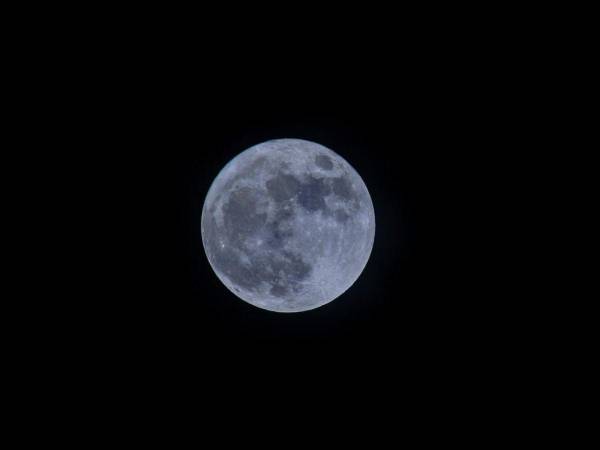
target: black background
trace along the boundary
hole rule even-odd
[[[486,229],[494,201],[488,188],[504,155],[503,130],[510,124],[501,107],[510,88],[500,67],[485,56],[492,47],[406,32],[404,44],[342,39],[336,36],[276,45],[273,35],[261,42],[240,40],[229,46],[212,44],[208,37],[198,47],[166,45],[159,39],[140,46],[119,44],[119,50],[109,55],[110,64],[99,64],[95,58],[80,68],[85,86],[80,102],[98,107],[84,134],[93,141],[98,167],[107,167],[98,191],[112,213],[90,219],[105,226],[97,241],[103,246],[96,283],[86,289],[98,300],[87,303],[79,328],[99,330],[93,338],[99,351],[140,373],[168,379],[212,379],[218,386],[228,376],[227,390],[267,381],[270,386],[329,383],[341,378],[376,386],[381,382],[402,379],[415,384],[452,383],[454,373],[471,376],[491,367],[490,356],[507,335],[497,332],[513,306],[503,300],[500,286],[489,278],[495,267],[489,258],[502,235]],[[296,314],[280,314],[258,309],[235,297],[215,276],[201,247],[200,220],[204,199],[213,180],[228,161],[249,147],[266,140],[286,137],[313,140],[339,153],[359,172],[370,192],[376,215],[376,241],[369,261],[358,281],[341,297],[318,309]]]
[[[358,59],[351,64],[299,57],[295,60],[278,59],[228,65],[213,74],[196,79],[197,72],[167,79],[167,88],[154,89],[154,81],[134,85],[143,92],[134,94],[122,125],[133,138],[125,167],[134,171],[132,196],[124,205],[127,214],[137,219],[127,238],[138,243],[124,277],[136,281],[133,295],[125,303],[134,335],[139,325],[148,339],[166,345],[171,353],[251,347],[285,350],[297,345],[309,350],[315,358],[327,358],[327,346],[334,345],[343,352],[359,346],[369,352],[408,352],[417,358],[425,352],[446,351],[448,346],[480,345],[474,334],[490,327],[489,305],[476,298],[484,265],[476,256],[486,244],[479,236],[485,198],[480,181],[491,174],[491,166],[480,145],[490,139],[488,119],[478,105],[481,99],[474,81],[451,75],[442,63],[430,64],[417,58],[410,65],[377,67]],[[376,214],[376,238],[372,254],[363,275],[341,298],[321,308],[299,314],[281,314],[260,310],[236,298],[222,285],[209,266],[201,244],[200,225],[201,210],[208,188],[223,166],[241,151],[266,140],[287,137],[318,141],[342,155],[362,176],[371,194]]]
[[[35,234],[56,244],[43,271],[63,258],[75,267],[52,273],[41,287],[38,332],[31,338],[44,359],[23,351],[23,358],[35,361],[31,385],[57,397],[48,406],[64,405],[63,389],[73,394],[75,415],[91,407],[125,427],[171,417],[176,428],[207,423],[199,415],[230,427],[226,436],[246,437],[230,424],[258,419],[254,432],[291,431],[297,438],[303,429],[333,428],[332,418],[343,418],[337,437],[358,434],[369,418],[389,418],[391,431],[416,422],[431,437],[431,419],[471,430],[489,419],[479,412],[507,403],[511,419],[521,404],[510,405],[513,385],[523,384],[525,363],[538,353],[543,335],[524,343],[522,330],[539,320],[523,297],[532,294],[508,286],[518,263],[529,264],[520,252],[511,254],[512,232],[521,233],[522,216],[509,199],[515,175],[536,135],[525,139],[519,132],[531,126],[534,97],[526,96],[541,76],[527,73],[527,63],[537,55],[540,37],[510,45],[514,24],[502,20],[496,28],[487,12],[471,21],[470,10],[449,12],[425,5],[421,13],[399,9],[374,15],[358,9],[350,19],[337,10],[327,17],[319,8],[301,18],[300,10],[259,12],[261,23],[233,6],[220,22],[207,13],[146,18],[145,11],[110,13],[111,19],[92,23],[97,13],[52,30],[52,39],[33,37],[32,52],[22,52],[36,67],[22,70],[33,100],[22,104],[47,125],[26,132],[42,139],[41,152],[75,179],[42,167],[64,190],[58,195],[36,187],[36,195],[52,199],[50,207],[36,218]],[[285,137],[312,140],[335,150],[357,170],[371,193],[376,217],[375,243],[369,262],[357,282],[338,299],[316,310],[295,314],[279,314],[255,308],[235,297],[216,279],[201,245],[200,216],[206,192],[223,166],[240,152],[265,140]],[[72,218],[65,224],[53,201],[65,201]],[[78,247],[73,256],[63,251],[68,238]],[[32,170],[45,165],[26,151]],[[300,406],[309,407],[309,414],[296,419]],[[48,231],[54,223],[67,237]],[[467,421],[457,414],[462,407],[469,412]]]

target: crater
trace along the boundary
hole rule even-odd
[[[315,163],[316,165],[324,170],[332,170],[333,168],[333,164],[332,160],[328,156],[320,154],[315,157]]]

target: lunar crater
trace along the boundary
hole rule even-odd
[[[315,164],[322,169],[327,171],[332,170],[334,166],[332,161],[330,157],[326,155],[318,154],[315,158]]]

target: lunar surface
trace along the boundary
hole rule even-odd
[[[309,141],[294,139],[278,139],[256,145],[239,154],[223,168],[209,189],[202,212],[202,241],[211,267],[225,286],[241,299],[260,308],[278,312],[300,312],[316,308],[333,300],[342,294],[357,280],[368,260],[373,246],[375,231],[375,220],[372,202],[366,186],[356,171],[341,157],[324,146]]]

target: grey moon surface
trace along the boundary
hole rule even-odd
[[[223,168],[210,187],[203,206],[201,225],[203,246],[211,267],[224,285],[239,298],[257,307],[276,312],[301,312],[325,305],[340,296],[357,280],[367,263],[373,247],[375,232],[375,217],[371,197],[361,177],[342,157],[320,144],[300,139],[277,139],[258,144],[240,153]]]

